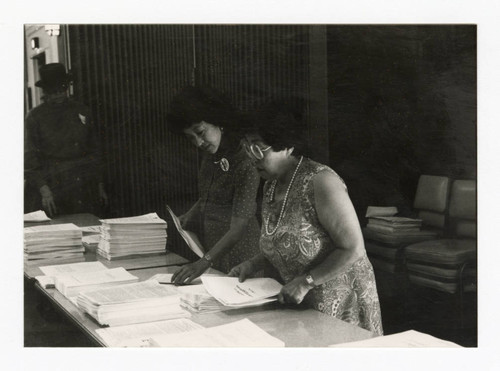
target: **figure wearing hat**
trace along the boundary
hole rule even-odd
[[[102,163],[99,148],[99,139],[92,121],[88,107],[68,97],[68,89],[70,77],[66,72],[65,66],[59,63],[51,63],[40,67],[40,80],[34,84],[43,90],[43,103],[30,111],[25,119],[25,177],[26,181],[25,212],[36,210],[42,208],[50,215],[89,212],[98,213],[99,205],[107,206],[107,197],[104,187],[102,172]]]

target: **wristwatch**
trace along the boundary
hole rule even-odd
[[[315,284],[315,282],[311,274],[309,273],[308,273],[305,278],[306,281],[308,285],[312,287],[313,289],[316,285]]]
[[[213,262],[212,258],[209,253],[205,253],[202,259],[204,259],[208,262],[210,267],[212,267],[213,266]]]

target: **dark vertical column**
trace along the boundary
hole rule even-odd
[[[309,93],[310,97],[309,108],[309,147],[311,151],[311,157],[315,160],[323,163],[328,164],[329,154],[328,114],[327,83],[327,51],[326,26],[319,26],[315,25],[309,27],[309,57],[310,61],[309,80]]]

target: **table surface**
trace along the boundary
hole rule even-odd
[[[24,265],[24,274],[26,278],[30,279],[43,274],[39,268],[41,266],[75,263],[85,261],[99,261],[108,268],[124,267],[126,270],[170,266],[175,265],[180,265],[188,263],[188,260],[174,253],[168,252],[166,254],[145,256],[129,257],[112,260],[110,261],[92,251],[86,251],[83,257],[74,258],[54,261],[52,264],[46,261],[39,263],[32,262],[28,265]],[[91,214],[75,214],[71,215],[59,216],[50,221],[41,223],[24,223],[25,227],[40,225],[53,224],[73,223],[79,227],[92,226],[101,224],[98,217]]]
[[[271,335],[283,341],[286,347],[325,347],[329,345],[361,340],[372,338],[374,334],[361,328],[311,309],[305,310],[282,306],[276,302],[267,305],[251,308],[247,308],[215,313],[199,314],[192,313],[191,320],[205,327],[211,327],[228,323],[247,318]],[[95,331],[101,327],[95,320],[78,308],[58,291],[54,289],[45,289],[36,283],[36,288],[42,292],[50,301],[81,329],[92,340],[98,345],[107,346]],[[141,280],[145,280],[158,273],[170,273],[176,269],[175,267],[163,267],[134,270],[130,271]]]
[[[324,347],[329,345],[367,339],[373,337],[373,333],[311,309],[306,310],[283,306],[277,303],[272,303],[263,306],[233,310],[223,312],[203,314],[193,314],[191,320],[205,327],[211,327],[247,318],[253,322],[265,331],[283,341],[287,347]],[[145,280],[158,273],[173,273],[178,265],[185,264],[187,260],[173,253],[162,255],[129,258],[109,261],[92,252],[84,254],[85,261],[100,261],[109,268],[124,267],[141,280]],[[86,314],[55,289],[45,289],[36,282],[35,287],[53,303],[54,307],[61,311],[95,343],[101,346],[107,346],[95,331],[101,327],[94,319]],[[99,218],[90,214],[74,214],[55,218],[49,222],[43,223],[25,223],[25,226],[48,224],[75,223],[78,227],[100,225]],[[32,278],[43,273],[35,266],[25,267],[25,278]],[[55,262],[52,264],[64,264],[72,262],[68,260],[63,262]],[[40,265],[51,265],[46,262]]]

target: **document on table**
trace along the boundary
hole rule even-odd
[[[430,335],[413,330],[385,336],[381,336],[365,340],[340,344],[330,345],[330,347],[382,347],[405,348],[446,347],[461,348],[461,346],[452,342],[443,340]]]
[[[262,300],[272,301],[277,299],[268,299],[275,296],[280,292],[282,285],[275,280],[270,278],[251,278],[240,283],[237,277],[202,276],[201,279],[206,290],[219,301],[226,306],[231,306],[248,305],[255,302],[261,303]]]
[[[99,225],[96,225],[92,226],[80,227],[83,233],[92,234],[100,233],[101,231],[101,226]]]
[[[105,342],[109,347],[149,347],[150,343],[149,339],[152,337],[167,334],[173,334],[203,329],[204,327],[188,319],[183,318],[179,319],[175,319],[153,322],[97,329],[96,332]]]
[[[141,224],[165,224],[165,221],[160,218],[156,213],[148,213],[150,214],[139,215],[141,216],[125,217],[120,218],[104,219],[100,220],[102,224],[113,225],[118,225]]]
[[[42,209],[37,211],[25,214],[24,215],[24,222],[42,222],[49,221],[51,220]]]
[[[165,274],[156,274],[148,279],[148,281],[155,281],[161,284],[172,284],[171,279],[173,275],[174,274],[167,273]],[[191,281],[190,285],[201,285],[202,283],[201,278],[198,277],[192,281]]]
[[[187,231],[183,229],[180,222],[178,218],[170,208],[167,204],[166,207],[170,214],[174,222],[174,224],[179,233],[187,244],[190,249],[199,257],[203,257],[204,253],[202,245],[197,236],[193,232]]]
[[[155,336],[152,337],[150,341],[151,345],[157,347],[285,347],[284,342],[272,336],[263,330],[248,319],[245,319],[224,325],[181,333]]]
[[[100,262],[82,262],[78,263],[66,264],[59,265],[43,266],[39,268],[44,274],[44,276],[36,276],[35,279],[39,282],[42,287],[47,288],[55,286],[55,277],[57,276],[75,273],[90,272],[94,272],[109,269]]]

